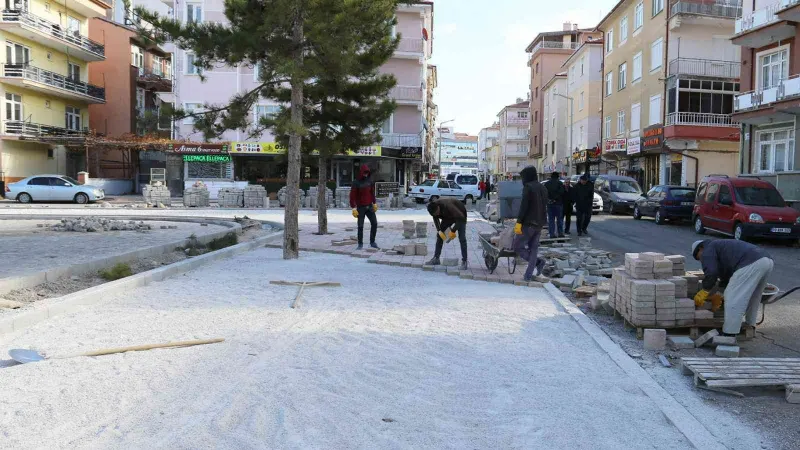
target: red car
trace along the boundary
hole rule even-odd
[[[754,178],[740,178],[715,175],[703,178],[698,188],[692,215],[695,230],[699,235],[709,230],[732,236],[739,241],[751,238],[800,239],[800,211],[788,206],[776,188],[770,183]]]

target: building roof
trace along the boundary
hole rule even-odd
[[[566,79],[567,77],[567,72],[562,72],[555,74],[552,78],[545,83],[542,89],[543,90],[545,90],[551,85],[558,79]]]
[[[526,52],[529,53],[532,51],[535,44],[540,38],[548,37],[563,36],[573,34],[577,34],[585,32],[590,32],[595,30],[591,29],[578,29],[572,30],[555,31],[545,32],[540,32],[531,42],[526,48]]]
[[[597,40],[588,41],[588,40],[581,44],[567,59],[561,66],[563,68],[567,66],[578,54],[582,52],[584,48],[588,45],[601,45],[601,49],[604,43],[604,39],[595,39]]]
[[[603,17],[593,29],[592,31],[601,31],[600,28],[601,25],[624,4],[629,0],[620,0],[609,12],[606,16]]]

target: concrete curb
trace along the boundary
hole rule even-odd
[[[545,288],[552,298],[563,307],[566,311],[612,360],[620,367],[655,404],[672,424],[688,439],[695,448],[705,450],[718,449],[722,450],[727,448],[683,406],[662,387],[617,344],[613,342],[603,330],[568,299],[552,283],[546,283]]]
[[[168,243],[139,249],[73,265],[56,267],[36,273],[0,279],[0,295],[15,290],[34,286],[63,277],[75,275],[80,275],[101,270],[119,263],[123,263],[142,258],[157,256],[173,250],[177,247],[186,245],[188,238],[183,238]],[[225,227],[228,229],[198,236],[197,240],[204,244],[221,237],[230,232],[234,232],[238,234],[241,230],[241,225],[231,221],[219,219],[205,219],[181,218],[174,220],[166,218],[146,219],[142,217],[127,217],[123,220],[137,220],[206,223]],[[13,217],[13,220],[54,220],[52,217],[43,216],[22,215]]]
[[[115,281],[103,284],[57,298],[49,299],[38,304],[34,304],[32,308],[4,319],[0,319],[0,338],[60,314],[77,311],[86,306],[93,305],[103,301],[105,297],[148,285],[176,275],[182,274],[202,266],[208,264],[262,247],[270,240],[282,234],[281,230],[256,239],[202,255]]]

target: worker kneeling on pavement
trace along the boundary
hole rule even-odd
[[[466,233],[467,213],[466,208],[461,201],[451,198],[439,199],[429,202],[427,207],[428,211],[432,217],[437,231],[437,238],[434,257],[425,264],[430,265],[441,265],[440,259],[442,248],[445,240],[449,241],[455,238],[457,231],[461,250],[462,261],[459,270],[466,270],[468,267],[468,259]]]
[[[743,241],[731,240],[703,240],[694,242],[692,249],[693,257],[701,262],[704,274],[702,288],[693,299],[699,308],[711,297],[710,292],[718,281],[721,288],[724,288],[724,306],[725,318],[723,328],[723,335],[739,335],[743,316],[748,325],[755,326],[758,319],[758,312],[763,292],[773,268],[773,261],[769,254],[761,248]],[[718,297],[716,308],[722,299]]]

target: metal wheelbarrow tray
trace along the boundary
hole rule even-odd
[[[507,266],[509,274],[514,274],[517,266],[516,251],[501,249],[490,242],[491,235],[484,234],[480,234],[479,238],[482,246],[484,263],[490,274],[493,274],[498,265],[501,258],[507,258]]]

